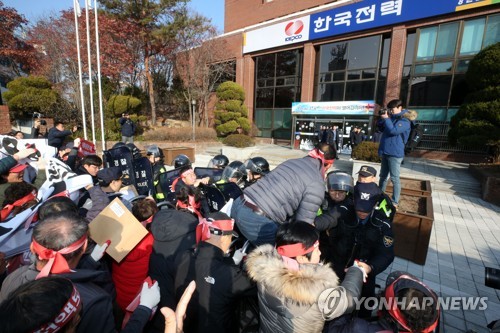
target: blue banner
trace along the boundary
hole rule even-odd
[[[309,40],[318,39],[363,30],[415,20],[435,16],[451,13],[456,11],[498,3],[499,0],[402,0],[388,1],[366,0],[350,5],[334,8],[334,9],[310,15],[310,19]]]
[[[344,115],[372,115],[376,104],[373,100],[368,100],[366,101],[350,101],[328,102],[296,102],[292,103],[292,114],[295,115]]]

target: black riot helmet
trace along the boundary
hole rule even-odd
[[[191,162],[187,155],[181,154],[179,155],[177,155],[173,160],[173,164],[175,169],[187,166],[191,166]]]
[[[266,175],[270,170],[269,164],[267,160],[262,157],[253,157],[246,162],[246,168],[255,174]]]
[[[345,172],[339,171],[335,171],[328,174],[327,179],[327,187],[329,191],[332,190],[344,191],[346,192],[353,193],[354,185],[353,177]]]
[[[229,163],[229,159],[224,155],[221,154],[214,156],[210,161],[208,165],[209,168],[213,168],[224,169]]]
[[[112,149],[114,149],[122,147],[126,147],[126,144],[123,142],[119,142],[115,143],[112,147]]]
[[[222,180],[229,181],[230,178],[234,178],[237,179],[237,184],[239,184],[246,179],[246,169],[244,164],[240,161],[234,161],[230,163],[224,168],[221,178]]]
[[[131,143],[127,143],[126,146],[131,152],[134,159],[141,158],[142,156],[140,151],[135,144]]]
[[[163,151],[156,145],[152,145],[147,148],[147,156],[151,156],[158,157],[163,160],[164,156]]]

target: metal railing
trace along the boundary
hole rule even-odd
[[[468,154],[485,154],[489,151],[487,146],[477,147],[479,146],[455,145],[451,145],[448,141],[449,122],[439,121],[417,121],[423,128],[424,132],[422,140],[416,148],[418,150],[430,150],[452,152],[458,152]]]

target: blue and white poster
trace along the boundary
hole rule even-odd
[[[330,102],[296,102],[292,103],[292,115],[372,115],[375,107],[375,102],[371,99],[366,101],[352,101]]]

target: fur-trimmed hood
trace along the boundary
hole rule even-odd
[[[338,286],[339,279],[329,265],[300,265],[300,271],[295,271],[289,270],[284,264],[281,257],[272,245],[263,245],[258,247],[250,253],[246,261],[247,269],[250,277],[258,283],[264,285],[267,290],[279,298],[284,298],[295,303],[302,305],[312,305],[316,303],[319,296],[325,289]]]
[[[413,110],[409,110],[403,114],[402,117],[407,119],[411,121],[414,121],[418,116],[418,115],[417,111]]]

